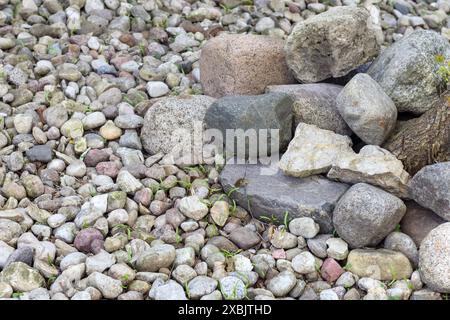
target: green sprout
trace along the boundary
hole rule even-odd
[[[132,238],[131,234],[132,230],[131,227],[125,224],[118,224],[112,229],[114,230],[118,230],[125,231],[125,232],[127,235],[128,240],[131,240]]]
[[[268,224],[276,224],[278,223],[278,219],[273,213],[271,216],[261,215],[260,218],[262,220],[264,220],[268,222]]]
[[[182,242],[182,238],[180,234],[180,230],[178,226],[176,227],[175,238],[177,244],[178,244]]]
[[[228,259],[229,258],[231,258],[235,256],[241,252],[242,250],[243,249],[239,249],[236,251],[231,251],[224,249],[219,250],[223,253],[224,257]]]
[[[186,295],[189,300],[191,296],[190,293],[189,287],[187,282],[184,283],[184,287],[186,294]]]
[[[450,60],[446,61],[444,56],[440,54],[441,55],[436,55],[435,60],[438,63],[439,67],[437,71],[437,73],[440,77],[442,81],[445,85],[449,85],[450,83]]]
[[[23,292],[14,292],[12,295],[13,298],[20,298],[23,294]]]
[[[347,263],[343,268],[344,270],[349,271],[352,267],[351,263]]]
[[[133,257],[132,251],[130,247],[127,247],[127,261],[130,265]]]

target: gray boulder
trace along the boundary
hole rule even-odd
[[[280,85],[274,85],[266,87],[266,92],[279,92],[289,94],[294,100],[292,108],[294,117],[294,128],[301,122],[314,125],[322,129],[329,130],[342,135],[351,135],[352,132],[339,113],[336,106],[336,99],[343,87],[338,85],[325,83],[319,83],[315,84]]]
[[[450,223],[444,223],[430,232],[425,238],[420,246],[419,255],[419,268],[422,281],[432,290],[440,292],[450,293]]]
[[[271,148],[271,144],[275,142],[275,153],[286,148],[292,137],[292,125],[293,121],[292,108],[293,101],[289,95],[281,93],[270,93],[266,94],[253,96],[229,96],[221,98],[215,101],[208,109],[205,116],[205,121],[207,129],[217,129],[222,133],[223,141],[226,145],[227,156],[237,152],[242,152],[242,155],[253,155],[255,159],[261,151],[263,156],[270,155]],[[245,150],[241,150],[238,144],[230,144],[227,138],[227,129],[235,130],[240,128],[244,131],[251,130],[255,130],[256,136],[259,140],[252,143],[251,139],[245,139]],[[267,140],[260,140],[259,130],[267,130]],[[260,146],[254,149],[257,154],[249,153],[249,146]],[[278,133],[279,138],[272,136],[271,129],[279,130]],[[267,147],[263,153],[261,146]]]
[[[434,31],[422,30],[417,30],[404,37],[383,51],[373,63],[367,72],[373,79],[377,81],[387,94],[394,102],[399,112],[411,112],[417,114],[421,114],[428,110],[439,98],[439,87],[443,84],[437,72],[439,65],[436,61],[436,55],[443,55],[447,60],[450,59],[450,44],[446,39]]]
[[[367,246],[375,246],[385,238],[389,233],[393,231],[402,218],[406,211],[406,207],[402,200],[387,192],[373,186],[363,183],[359,183],[354,185],[344,194],[335,207],[333,214],[333,222],[335,229],[341,238],[347,242],[351,248],[359,248]]]
[[[356,135],[362,139],[365,143],[375,145],[381,145],[390,134],[395,126],[397,118],[397,110],[395,105],[391,99],[386,95],[380,85],[367,74],[361,73],[353,77],[351,81],[345,86],[336,99],[336,105],[339,112],[342,117]]]
[[[288,38],[285,47],[287,63],[297,80],[304,83],[317,82],[332,77],[341,77],[375,57],[379,51],[375,30],[369,13],[365,8],[349,7],[332,7],[327,11],[296,24]]]
[[[407,210],[401,222],[401,230],[412,238],[417,246],[419,247],[423,240],[429,232],[441,224],[445,223],[446,221],[432,211],[422,207],[413,201],[409,201],[405,202]]]
[[[450,222],[450,162],[443,162],[424,167],[419,172],[415,174],[411,181],[410,187],[411,191],[411,195],[414,200],[421,205],[431,210],[446,220]]]
[[[203,121],[207,108],[213,103],[215,99],[207,96],[197,95],[194,96],[184,96],[164,98],[154,104],[147,112],[144,119],[144,124],[141,131],[141,139],[144,149],[150,154],[156,154],[159,152],[166,154],[172,153],[179,157],[185,147],[188,141],[190,145],[194,134],[194,129],[197,125],[201,131],[205,126]],[[201,162],[202,150],[197,150],[192,146],[191,162],[196,163]]]
[[[289,217],[294,218],[306,216],[311,217],[319,224],[321,232],[332,232],[331,214],[337,201],[349,187],[345,184],[331,181],[320,176],[314,176],[306,178],[297,178],[285,176],[277,170],[261,164],[238,164],[232,164],[228,163],[221,172],[220,181],[226,192],[238,188],[230,195],[240,206],[250,211],[254,217],[269,216],[273,215],[277,217],[279,222],[283,221],[285,211],[289,212]]]

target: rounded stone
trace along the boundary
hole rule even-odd
[[[419,268],[422,281],[432,290],[440,292],[450,293],[450,222],[447,222],[430,231],[421,244],[419,252]]]

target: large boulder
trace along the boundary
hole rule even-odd
[[[286,210],[291,218],[308,216],[315,220],[320,226],[320,230],[325,233],[332,231],[331,214],[337,201],[349,187],[345,184],[331,181],[320,176],[316,176],[300,179],[286,176],[279,172],[274,173],[272,168],[260,164],[256,165],[246,164],[232,164],[228,163],[221,172],[220,181],[226,192],[235,189],[230,195],[240,206],[250,211],[254,217],[269,216],[273,215],[282,223]]]
[[[327,11],[296,24],[288,38],[285,47],[287,63],[297,79],[303,83],[319,82],[328,78],[344,76],[352,70],[374,58],[379,53],[379,46],[377,42],[375,28],[369,13],[366,9],[348,6],[344,7],[332,7]]]
[[[316,174],[326,173],[342,154],[349,153],[354,153],[351,147],[352,143],[350,137],[340,135],[328,130],[321,129],[314,125],[300,123],[296,129],[294,138],[290,143],[287,150],[283,155],[279,163],[280,169],[287,175],[298,177],[305,177]]]
[[[342,135],[351,135],[352,132],[339,113],[336,106],[336,99],[343,87],[339,85],[324,83],[318,83],[316,84],[277,85],[268,86],[265,92],[279,92],[289,94],[294,100],[293,104],[294,126],[296,127],[301,122],[317,126],[322,129],[329,130]]]
[[[383,240],[389,233],[393,231],[402,218],[405,213],[406,207],[402,200],[387,192],[373,186],[363,183],[359,183],[354,185],[341,197],[336,206],[333,213],[333,223],[336,231],[340,237],[348,243],[351,248],[359,248],[367,246],[375,246]]]
[[[398,41],[383,51],[373,63],[367,72],[373,79],[377,81],[387,94],[394,102],[399,112],[411,112],[417,114],[421,114],[428,110],[433,104],[433,102],[439,100],[439,92],[443,82],[437,72],[439,65],[436,59],[436,55],[443,55],[447,60],[450,59],[450,43],[443,37],[434,31],[422,30],[416,30]]]
[[[198,163],[202,163],[202,145],[197,145],[194,140],[196,138],[195,134],[200,131],[200,140],[201,138],[202,130],[205,129],[204,118],[207,109],[216,99],[207,96],[197,95],[193,96],[184,96],[164,98],[154,104],[147,112],[144,119],[144,124],[141,133],[141,139],[144,149],[150,154],[156,154],[160,152],[167,154],[173,154],[175,159],[183,156],[187,157],[186,162]]]
[[[227,34],[223,33],[217,37],[210,39],[202,49],[200,60],[200,80],[205,94],[209,96],[218,97],[229,95],[254,95],[263,93],[267,85],[295,83],[295,80],[291,74],[285,60],[284,43],[283,39],[259,35],[235,34]]]
[[[424,239],[420,247],[419,254],[419,268],[422,281],[432,290],[443,292],[450,293],[450,223],[444,223],[431,231]]]
[[[333,165],[327,175],[328,178],[333,179],[352,184],[363,182],[374,185],[381,188],[402,198],[407,198],[409,194],[408,190],[409,174],[404,170],[402,162],[388,151],[377,146],[367,145],[362,148],[358,154],[354,153],[346,153],[339,157]]]
[[[384,92],[380,85],[367,74],[361,73],[353,77],[340,93],[336,99],[337,109],[342,117],[353,131],[359,137],[367,144],[381,145],[390,134],[395,126],[397,118],[397,109],[393,102]]]
[[[355,249],[350,252],[347,258],[347,262],[348,270],[360,277],[369,277],[377,280],[388,281],[402,279],[409,279],[413,271],[411,264],[408,258],[402,253],[386,249]]]
[[[401,221],[401,230],[412,238],[417,246],[420,246],[423,240],[430,231],[442,224],[446,222],[446,221],[432,211],[422,207],[413,201],[407,201],[405,203],[407,207],[406,213]]]
[[[423,168],[412,178],[410,186],[412,198],[421,205],[431,210],[446,220],[450,222],[450,161],[427,166]]]
[[[227,156],[235,152],[245,155],[252,155],[254,159],[261,151],[263,156],[269,155],[271,151],[276,153],[280,150],[285,150],[292,137],[292,125],[293,121],[292,110],[292,100],[289,95],[280,93],[270,93],[256,96],[229,96],[221,98],[215,101],[208,109],[205,116],[205,121],[207,129],[218,129],[222,135],[223,141],[226,146]],[[234,139],[228,140],[227,130],[236,134],[238,143],[235,146]],[[273,137],[271,130],[278,130]],[[244,134],[248,133],[249,139],[244,138]],[[254,134],[255,141],[251,141],[252,133]],[[265,132],[267,135],[260,135]],[[242,142],[242,147],[238,144]]]

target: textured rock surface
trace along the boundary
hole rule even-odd
[[[26,292],[31,291],[40,287],[44,286],[45,282],[44,277],[40,274],[38,270],[34,269],[22,262],[14,262],[4,269],[2,271],[0,274],[0,282],[4,282],[9,284],[15,291],[22,292]]]
[[[182,99],[178,98],[166,98],[154,104],[150,110],[145,114],[144,125],[141,132],[141,139],[145,150],[151,154],[156,154],[159,152],[169,153],[173,152],[177,155],[175,147],[184,147],[185,137],[189,138],[189,134],[193,137],[196,124],[200,124],[200,130],[205,128],[203,121],[207,108],[213,103],[215,99],[205,96],[190,96]],[[192,161],[201,161],[197,157],[201,158],[202,154],[193,149]],[[182,130],[186,132],[177,137],[174,133],[178,130]]]
[[[218,99],[209,107],[206,113],[205,118],[206,127],[210,129],[219,129],[226,145],[230,145],[227,136],[227,129],[242,129],[243,131],[254,130],[258,138],[257,143],[253,143],[250,141],[245,141],[245,150],[242,150],[238,145],[226,148],[227,155],[231,156],[233,152],[245,154],[249,155],[249,148],[257,145],[267,147],[266,153],[260,148],[252,148],[257,154],[251,153],[250,154],[255,159],[261,152],[262,156],[269,155],[272,150],[272,142],[275,147],[273,151],[277,152],[286,148],[292,137],[292,125],[293,121],[292,110],[292,100],[288,95],[280,93],[271,93],[255,96],[229,96]],[[263,140],[260,131],[267,130],[267,138]],[[278,130],[276,134],[272,137],[272,130]]]
[[[444,223],[431,231],[424,239],[420,247],[419,256],[419,267],[421,278],[426,285],[431,289],[440,292],[450,292],[450,223]]]
[[[397,158],[403,162],[406,171],[413,175],[425,166],[440,162],[450,161],[450,94],[444,94],[440,100],[435,103],[433,102],[429,104],[430,109],[419,117],[403,122],[399,122],[394,132],[391,136],[383,145],[384,148],[392,152]]]
[[[341,91],[343,87],[338,85],[323,83],[315,84],[280,85],[267,86],[266,92],[279,92],[289,94],[294,100],[293,104],[294,126],[296,127],[301,122],[317,126],[322,129],[329,130],[342,135],[351,135],[352,132],[339,113],[336,106],[336,98]]]
[[[402,253],[385,249],[355,249],[350,252],[347,260],[348,270],[353,273],[361,277],[368,277],[379,280],[385,281],[389,281],[393,279],[398,279],[409,278],[413,270],[408,258],[404,255]]]
[[[386,93],[394,102],[399,112],[411,112],[417,114],[421,114],[428,110],[433,101],[437,101],[439,97],[438,93],[442,83],[437,73],[439,66],[436,60],[436,55],[442,55],[448,59],[450,58],[450,45],[448,41],[437,33],[433,31],[423,30],[417,30],[406,36],[382,52],[367,71],[370,76],[379,83]]]
[[[363,183],[358,183],[350,188],[339,200],[333,212],[333,223],[336,230],[340,237],[346,241],[351,248],[359,248],[367,246],[375,246],[386,236],[393,231],[402,218],[407,208],[400,199],[376,187]]]
[[[450,162],[444,162],[427,166],[423,168],[412,178],[410,186],[412,198],[419,204],[431,210],[449,222],[450,218]]]
[[[316,126],[300,123],[296,129],[294,138],[290,143],[287,150],[280,159],[279,166],[282,171],[287,175],[298,177],[307,177],[315,174],[326,173],[342,154],[354,152],[351,147],[352,143],[351,139],[347,136],[338,135],[331,131],[317,128]]]
[[[375,57],[379,50],[369,13],[365,8],[345,7],[332,8],[326,12],[310,18],[297,24],[289,36],[285,46],[287,63],[299,82],[307,83],[316,82],[332,77],[340,77]],[[352,42],[352,46],[347,45]]]
[[[291,218],[307,216],[313,218],[320,226],[321,232],[329,232],[332,230],[331,217],[331,213],[337,201],[349,187],[345,184],[330,181],[320,176],[316,176],[300,179],[285,176],[279,172],[275,175],[267,175],[260,169],[265,169],[274,172],[271,169],[261,165],[253,165],[227,164],[222,171],[220,178],[222,184],[227,192],[233,188],[239,187],[232,194],[232,198],[236,200],[239,205],[251,211],[254,217],[275,215],[280,222],[283,221],[284,213],[288,211]],[[270,188],[265,187],[270,184]]]
[[[328,178],[338,180],[344,182],[353,184],[362,182],[374,185],[383,189],[400,197],[405,198],[409,195],[408,189],[409,175],[403,168],[403,164],[388,151],[377,146],[367,145],[362,148],[358,154],[346,153],[339,157],[330,170],[327,175]]]
[[[361,73],[354,76],[338,95],[336,99],[336,105],[339,113],[355,134],[368,144],[381,145],[391,133],[395,126],[397,118],[397,110],[395,105],[391,99],[386,95],[380,85],[367,74]]]
[[[441,224],[447,222],[432,211],[422,207],[413,201],[406,201],[407,210],[401,222],[401,230],[408,235],[413,239],[417,246],[420,246],[421,242],[429,232]]]
[[[294,78],[292,77],[285,61],[285,56],[283,48],[284,44],[283,40],[271,37],[256,35],[235,35],[223,34],[208,42],[208,43],[202,50],[200,61],[201,82],[205,94],[215,97],[219,97],[227,95],[251,95],[263,93],[267,85],[294,83]]]

